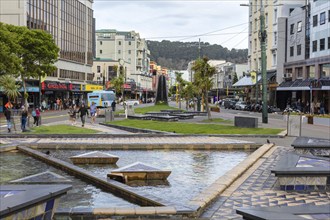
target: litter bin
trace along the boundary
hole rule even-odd
[[[201,111],[201,100],[198,96],[197,101],[197,111]]]
[[[114,117],[113,112],[111,108],[106,108],[105,111],[105,122],[113,121],[114,119]]]

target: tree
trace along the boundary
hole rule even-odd
[[[211,119],[211,115],[208,104],[208,92],[211,88],[213,84],[212,77],[214,75],[216,71],[215,67],[211,67],[208,63],[208,58],[206,57],[201,58],[203,59],[199,59],[194,62],[192,69],[195,72],[194,77],[194,82],[193,82],[196,88],[198,88],[197,92],[199,92],[202,96],[202,103],[205,103],[207,114],[208,112],[208,119]]]
[[[176,79],[177,93],[178,97],[177,98],[179,101],[179,109],[181,109],[181,101],[182,93],[182,89],[185,85],[185,81],[182,77],[183,73],[179,72],[175,72]]]
[[[123,68],[119,68],[119,74],[118,76],[113,78],[111,82],[112,86],[114,89],[117,95],[118,93],[119,95],[119,93],[123,95],[123,91],[124,87],[123,89],[124,81],[124,75]],[[118,70],[118,66],[114,66],[114,71],[117,72]]]
[[[20,94],[19,90],[20,86],[16,84],[16,81],[14,77],[10,75],[7,74],[0,77],[0,87],[2,87],[5,95],[7,96],[9,101],[15,101]]]
[[[185,81],[185,86],[183,90],[183,97],[185,98],[186,102],[186,109],[188,109],[189,101],[190,100],[194,98],[195,94],[195,89],[194,85],[190,82]]]
[[[232,84],[235,84],[238,80],[237,73],[235,71],[233,80]]]
[[[28,95],[26,91],[26,86],[25,81],[28,79],[33,78],[37,79],[53,72],[57,69],[53,64],[57,61],[59,50],[53,39],[52,35],[42,30],[29,30],[28,28],[19,26],[8,25],[7,27],[10,32],[15,36],[18,42],[19,47],[14,50],[16,55],[21,61],[21,65],[22,69],[19,73],[15,74],[20,76],[22,83],[24,91],[24,100],[26,107],[28,107],[27,102]]]
[[[0,72],[0,76],[7,74],[14,75],[20,72],[21,72],[21,59],[18,58],[14,52],[18,50],[19,46],[17,39],[8,29],[8,25],[5,24],[0,22]]]

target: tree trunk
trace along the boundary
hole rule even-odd
[[[208,99],[207,96],[208,92],[206,89],[205,92],[204,96],[206,97],[205,100],[206,109],[208,117],[208,120],[212,119],[211,118],[211,114],[208,103]]]
[[[201,111],[204,111],[204,93],[202,93],[201,107]]]
[[[26,91],[26,83],[24,78],[22,74],[21,76],[22,81],[23,85],[23,87],[24,95],[23,93],[24,106],[27,111],[29,106],[28,102],[27,97],[28,99],[28,95]]]

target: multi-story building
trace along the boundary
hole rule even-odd
[[[93,63],[93,45],[94,25],[92,4],[93,0],[48,1],[44,0],[32,1],[34,0],[11,0],[9,1],[0,1],[0,21],[6,23],[19,26],[25,26],[31,29],[41,29],[50,33],[53,37],[55,42],[60,49],[59,59],[56,63],[57,70],[52,73],[47,73],[47,78],[42,82],[41,91],[39,91],[39,81],[30,81],[27,85],[36,85],[34,89],[28,89],[28,91],[34,91],[29,93],[29,104],[40,105],[39,94],[42,91],[42,99],[52,102],[51,98],[57,97],[62,99],[69,98],[75,98],[83,99],[84,92],[81,85],[93,79],[92,67]]]
[[[276,86],[283,81],[284,71],[283,65],[285,61],[286,47],[286,19],[294,9],[294,8],[303,6],[304,2],[300,0],[287,1],[283,0],[266,1],[260,0],[249,0],[249,30],[248,63],[250,72],[255,72],[260,75],[261,73],[261,47],[259,38],[261,25],[260,19],[261,15],[264,15],[265,21],[265,29],[267,34],[266,43],[266,67],[268,84],[273,86],[267,88],[267,98],[270,105],[276,105]],[[255,89],[261,91],[259,87]],[[274,77],[276,78],[274,85]],[[259,92],[260,97],[261,92]]]
[[[135,89],[130,91],[126,91],[126,95],[135,97],[142,96],[142,94],[147,92],[151,95],[154,91],[152,87],[152,77],[150,73],[150,57],[149,59],[150,52],[147,47],[145,39],[140,38],[140,35],[134,31],[119,31],[112,29],[103,29],[99,30],[96,30],[96,54],[95,52],[96,59],[102,59],[111,60],[118,63],[113,63],[113,65],[121,66],[125,64],[125,85],[129,81],[137,83]],[[109,75],[105,75],[106,78],[105,81],[111,81],[111,77]]]
[[[330,98],[330,35],[330,2],[326,0],[313,0],[303,7],[295,8],[288,18],[287,23],[288,27],[287,38],[287,51],[286,53],[287,61],[284,65],[285,73],[285,81],[278,88],[278,96],[282,98],[278,100],[280,106],[283,107],[287,104],[295,105],[297,103],[305,108],[300,110],[310,111],[310,103],[314,101],[314,106],[319,105],[316,103],[323,103],[327,112],[330,108],[329,96]]]

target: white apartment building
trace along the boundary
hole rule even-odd
[[[300,0],[292,0],[288,1],[282,0],[273,0],[269,1],[259,0],[249,0],[249,37],[248,58],[249,70],[260,73],[261,71],[261,47],[259,38],[260,26],[260,15],[263,13],[265,17],[265,29],[267,33],[266,46],[266,61],[267,71],[276,71],[276,77],[278,83],[282,82],[284,73],[283,65],[285,61],[286,23],[286,17],[288,17],[290,12],[294,10],[294,8],[303,6],[304,2]]]
[[[140,35],[134,31],[119,31],[112,29],[103,29],[99,30],[96,30],[96,59],[103,60],[110,60],[114,62],[113,65],[117,65],[118,67],[123,66],[125,67],[125,77],[126,81],[135,81],[137,88],[148,89],[152,89],[152,79],[149,72],[150,66],[150,52],[148,49],[145,39],[140,38]],[[109,78],[109,74],[106,74],[106,81],[111,80],[111,75]],[[101,69],[105,65],[107,66],[107,72],[109,69],[109,65],[103,64],[101,64]],[[99,77],[99,74],[95,74],[94,77]],[[94,71],[98,67],[93,67]],[[100,63],[96,64],[100,65]]]

